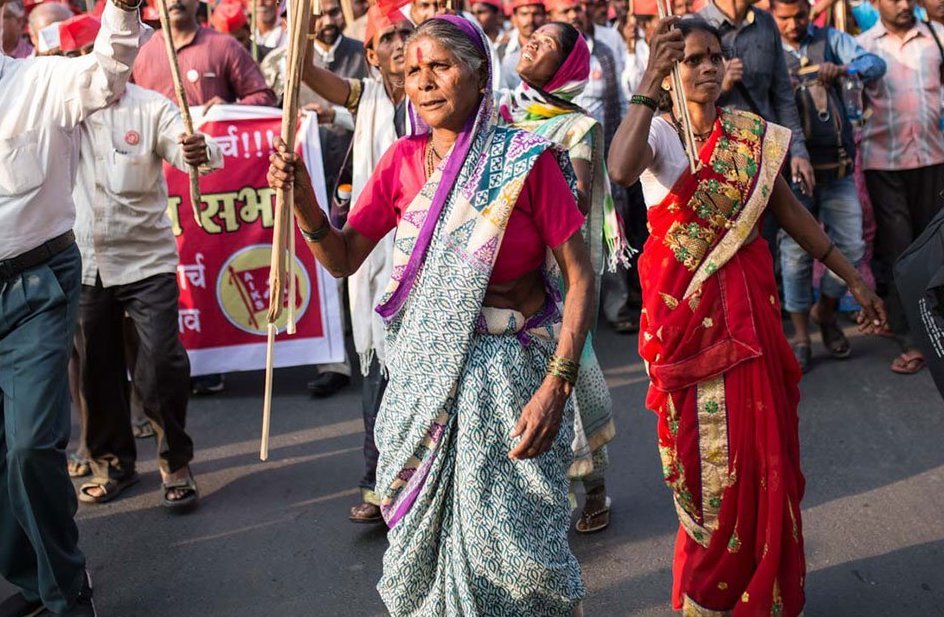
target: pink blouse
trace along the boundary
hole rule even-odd
[[[546,248],[556,249],[581,228],[584,218],[553,154],[547,151],[539,156],[527,178],[510,218],[491,277],[492,284],[512,281],[540,268],[544,261]],[[424,159],[425,136],[402,138],[385,153],[359,197],[347,220],[351,227],[369,239],[378,241],[397,226],[401,216],[426,182]]]

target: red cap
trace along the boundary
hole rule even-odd
[[[583,4],[583,0],[546,0],[545,5],[548,12],[565,10],[566,9],[578,5]]]
[[[100,20],[88,14],[82,14],[70,18],[64,21],[59,23],[60,49],[63,52],[70,52],[80,50],[89,45],[93,44],[101,26]]]
[[[372,46],[375,35],[399,22],[407,20],[398,7],[394,6],[384,6],[379,2],[371,6],[367,13],[367,20],[365,29],[364,42],[365,46]]]
[[[147,0],[147,2],[143,5],[141,15],[142,21],[151,22],[155,22],[160,21],[160,15],[159,10],[157,7],[156,0]]]
[[[632,13],[633,15],[644,16],[657,16],[658,14],[657,0],[634,0],[633,4]]]
[[[240,2],[232,0],[223,0],[213,11],[211,22],[212,27],[220,32],[229,34],[238,30],[248,24],[248,19]]]
[[[511,14],[514,10],[520,8],[527,6],[545,6],[544,0],[512,0],[509,4]]]

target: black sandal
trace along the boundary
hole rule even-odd
[[[835,320],[824,323],[818,323],[824,345],[832,357],[838,359],[846,359],[850,357],[851,353],[851,347],[849,342],[844,333]]]
[[[191,472],[188,477],[182,480],[166,483],[162,482],[162,505],[169,509],[177,511],[188,509],[196,505],[199,499],[199,491]],[[169,495],[171,491],[179,491],[184,491],[184,496],[178,499],[170,499]]]

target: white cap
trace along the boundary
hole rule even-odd
[[[57,22],[46,27],[39,31],[38,42],[38,53],[46,53],[58,49],[61,45],[59,23]]]

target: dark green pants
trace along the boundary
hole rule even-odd
[[[47,608],[57,613],[62,612],[74,602],[81,587],[85,558],[77,547],[78,530],[73,519],[77,506],[75,493],[67,474],[65,452],[71,428],[67,370],[79,300],[81,261],[78,249],[73,245],[47,262],[10,279],[0,281],[0,458],[0,575],[21,588],[28,599],[41,598]]]

